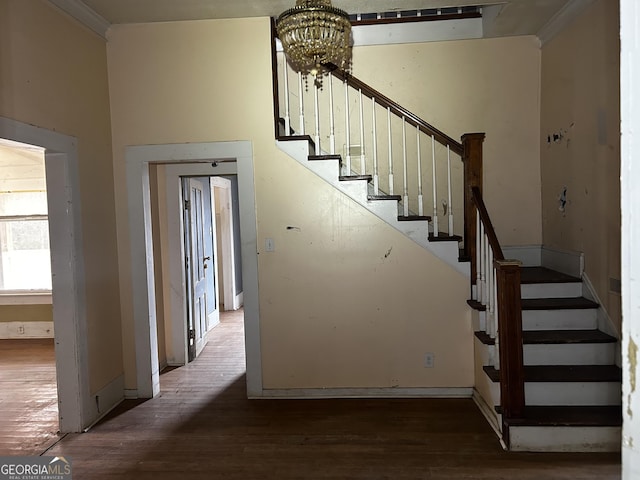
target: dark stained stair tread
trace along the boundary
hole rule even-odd
[[[402,215],[397,217],[398,221],[430,221],[432,217],[428,216],[411,215],[407,216]]]
[[[605,406],[531,406],[525,407],[523,418],[515,418],[505,419],[505,422],[510,426],[618,426],[622,425],[622,410],[621,406]],[[499,412],[499,407],[495,409]]]
[[[622,378],[622,373],[620,368],[614,365],[552,365],[550,366],[524,366],[524,372],[525,382],[619,382]],[[482,368],[493,382],[498,382],[500,373],[494,366],[485,366]]]
[[[364,180],[368,182],[372,180],[372,176],[370,175],[352,175],[348,176],[339,176],[339,180],[342,181],[355,181]]]
[[[369,195],[367,200],[390,200],[401,201],[401,196],[399,195]]]
[[[535,330],[531,331],[523,331],[523,344],[573,344],[596,343],[615,343],[617,339],[599,330]]]
[[[566,309],[585,309],[598,308],[598,304],[590,300],[583,297],[577,297],[573,298],[541,298],[521,299],[522,310],[543,310]]]
[[[475,335],[483,344],[488,345],[495,345],[495,339],[488,334],[487,332],[481,331],[477,331],[476,330]]]
[[[429,236],[429,241],[433,242],[454,241],[458,242],[462,241],[462,237],[457,235],[450,235],[447,233],[440,232],[435,236],[431,234]]]
[[[566,283],[581,282],[582,279],[572,276],[544,267],[521,267],[521,283],[524,284],[547,283]]]
[[[330,160],[336,160],[340,161],[341,159],[341,155],[337,154],[333,155],[309,155],[308,158],[309,161]]]

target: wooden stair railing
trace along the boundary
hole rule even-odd
[[[525,404],[523,357],[522,322],[520,274],[520,262],[505,259],[479,188],[471,186],[470,191],[471,200],[476,214],[476,237],[475,256],[470,259],[476,273],[474,296],[475,302],[485,308],[487,334],[497,339],[499,359],[501,405],[503,421],[523,417]],[[503,433],[509,429],[503,428]]]
[[[465,134],[460,143],[357,78],[332,65],[321,89],[311,81],[303,86],[302,78],[288,67],[277,47],[275,19],[272,23],[272,64],[275,138],[279,140],[305,139],[313,144],[316,155],[343,153],[343,176],[360,175],[371,175],[374,196],[401,194],[402,216],[407,219],[431,215],[430,231],[435,240],[439,237],[452,238],[457,234],[463,238],[462,260],[468,260],[472,257],[473,235],[475,227],[475,216],[469,214],[471,203],[467,187],[482,185],[482,133]],[[461,157],[462,165],[452,165],[452,156]],[[289,78],[298,75],[297,83]],[[458,220],[454,225],[454,209]],[[460,171],[460,178],[453,178]]]

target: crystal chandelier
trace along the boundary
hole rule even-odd
[[[348,69],[351,55],[350,41],[351,37],[351,26],[347,12],[331,6],[331,0],[296,0],[296,6],[283,12],[277,20],[277,32],[289,62],[294,69],[305,75],[309,73],[317,77],[322,75],[327,69],[327,64],[333,64],[343,69]]]

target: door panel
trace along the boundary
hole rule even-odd
[[[187,314],[188,346],[189,361],[194,360],[204,347],[206,342],[207,322],[207,283],[206,278],[211,258],[205,255],[205,240],[203,186],[202,182],[192,178],[183,179],[183,189],[185,201],[185,241],[186,245],[185,252],[187,256],[185,264],[187,275],[188,310]]]

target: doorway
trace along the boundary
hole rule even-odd
[[[0,116],[0,140],[34,145],[45,149],[46,184],[50,229],[50,244],[52,263],[52,291],[66,300],[62,302],[53,301],[52,313],[54,326],[59,427],[61,432],[78,432],[92,423],[98,416],[97,408],[89,395],[87,343],[82,341],[81,332],[86,332],[86,316],[84,300],[84,283],[83,252],[81,240],[81,226],[76,141],[71,137]]]
[[[258,304],[257,249],[252,147],[250,142],[219,142],[215,143],[131,146],[126,149],[128,204],[130,232],[133,305],[136,342],[137,394],[138,398],[151,398],[159,393],[158,314],[156,310],[154,271],[158,266],[154,260],[151,223],[152,213],[150,205],[150,166],[167,163],[167,170],[177,169],[176,182],[180,176],[238,175],[240,229],[242,241],[241,252],[247,374],[247,391],[249,397],[262,396],[262,382]],[[165,304],[170,306],[170,318],[184,318],[184,285],[175,279],[181,278],[183,256],[171,255],[167,263],[168,273],[172,283],[164,300]],[[180,218],[180,204],[168,203],[164,215],[170,223]],[[166,239],[168,245],[167,252],[179,252],[182,244],[180,237],[170,236]],[[182,324],[177,332],[175,322],[164,332],[174,340],[184,336]]]

